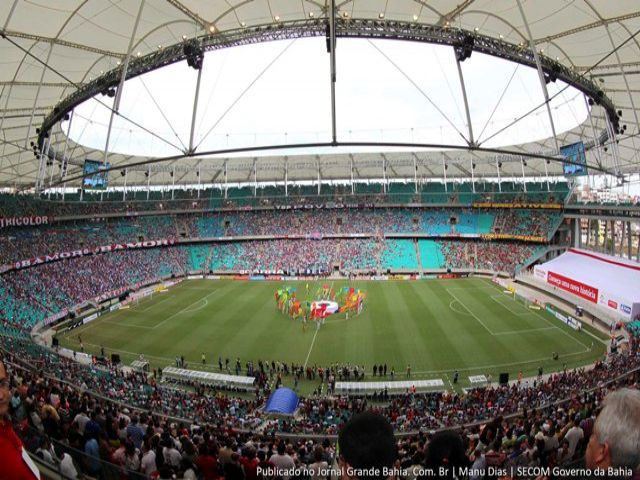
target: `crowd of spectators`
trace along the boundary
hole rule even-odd
[[[37,323],[54,314],[90,301],[102,295],[128,288],[135,288],[167,277],[184,275],[189,267],[189,247],[181,246],[161,249],[122,250],[109,253],[68,259],[7,273],[0,277],[0,315],[3,320],[2,330],[26,333]]]
[[[236,242],[224,242],[206,245],[184,245],[161,248],[119,250],[114,252],[67,259],[6,273],[0,277],[0,315],[3,320],[0,330],[26,333],[37,323],[54,314],[91,301],[99,296],[149,283],[173,276],[181,276],[194,271],[288,274],[328,274],[336,268],[343,272],[385,272],[389,269],[416,272],[420,271],[414,243],[408,240],[374,238],[298,240],[289,239]],[[542,248],[520,243],[438,240],[435,245],[442,250],[430,264],[440,269],[484,269],[511,274]]]
[[[10,402],[11,413],[26,446],[46,461],[57,463],[75,479],[78,471],[105,478],[152,478],[152,472],[159,470],[164,479],[175,473],[189,479],[201,475],[205,478],[253,479],[252,470],[258,462],[278,462],[277,455],[288,455],[296,466],[303,467],[320,460],[332,465],[335,441],[324,437],[338,432],[353,415],[366,411],[379,413],[388,419],[396,433],[408,433],[396,441],[399,464],[404,469],[425,464],[425,449],[440,436],[432,431],[448,427],[456,430],[447,434],[460,438],[468,465],[478,459],[499,467],[566,465],[580,457],[593,430],[595,417],[602,399],[611,390],[625,386],[639,388],[640,353],[636,350],[626,351],[597,363],[593,369],[559,373],[539,382],[475,389],[465,394],[443,393],[405,394],[378,402],[361,397],[325,396],[302,398],[297,415],[284,419],[267,416],[259,409],[265,398],[258,395],[255,400],[240,399],[195,385],[189,390],[163,387],[153,376],[123,372],[113,367],[102,370],[77,364],[29,342],[3,338],[5,349],[2,353],[9,370],[14,393]],[[293,437],[278,439],[281,433],[298,434]]]
[[[536,236],[546,238],[552,233],[552,229],[557,227],[561,217],[561,213],[532,209],[523,210],[503,209],[498,211],[495,217],[493,230],[498,233],[529,236]]]
[[[447,268],[458,269],[471,268],[513,274],[515,270],[536,254],[544,250],[544,246],[510,242],[503,243],[482,241],[478,242],[467,242],[444,240],[437,240],[444,257],[444,263]]]
[[[565,399],[576,401],[580,393],[595,388],[623,373],[640,367],[640,352],[636,349],[609,356],[587,370],[581,369],[553,374],[546,378],[469,390],[465,395],[451,392],[417,393],[409,392],[384,398],[392,400],[380,404],[368,398],[335,394],[329,387],[335,374],[328,365],[323,376],[317,375],[315,379],[323,388],[318,388],[313,396],[302,398],[298,414],[285,420],[274,421],[266,417],[260,409],[265,399],[279,382],[283,372],[255,369],[254,374],[257,378],[254,399],[240,398],[224,395],[215,388],[193,383],[187,388],[175,388],[174,384],[165,387],[158,376],[131,372],[127,373],[113,366],[107,367],[82,365],[26,340],[4,337],[5,347],[12,352],[17,362],[23,361],[60,380],[70,379],[84,391],[89,391],[140,409],[179,418],[215,424],[222,428],[258,429],[262,431],[313,434],[328,434],[337,432],[341,424],[356,412],[371,409],[386,415],[398,432],[463,425],[546,405]]]
[[[542,236],[546,238],[551,235],[558,222],[559,214],[530,210],[501,209],[503,210],[437,208],[433,209],[380,208],[370,209],[347,209],[316,210],[273,210],[196,214],[141,216],[108,219],[56,222],[36,227],[11,227],[3,229],[0,239],[0,264],[7,264],[39,256],[118,243],[135,242],[143,240],[253,236],[269,237],[276,236],[300,236],[317,238],[323,235],[366,234],[376,236],[399,233],[440,236],[481,235],[496,232],[504,234]]]
[[[209,188],[200,190],[176,188],[174,192],[158,190],[147,191],[128,191],[124,197],[121,191],[94,192],[86,191],[81,197],[79,192],[64,195],[60,193],[48,194],[40,198],[29,195],[0,194],[0,216],[5,217],[36,215],[62,216],[97,215],[104,213],[122,213],[202,209],[229,206],[302,205],[326,203],[371,204],[394,204],[410,202],[444,203],[457,202],[468,204],[474,201],[517,202],[533,202],[544,203],[563,202],[569,190],[567,183],[554,184],[550,192],[546,190],[546,186],[529,182],[526,193],[519,183],[503,182],[501,192],[494,183],[478,183],[474,194],[470,184],[451,184],[448,195],[443,184],[427,183],[419,187],[416,194],[414,184],[390,183],[388,193],[383,193],[382,184],[356,184],[353,195],[349,185],[323,185],[318,195],[317,186],[304,186],[290,185],[286,196],[284,186],[260,188],[244,187],[229,187],[225,193],[224,188]]]

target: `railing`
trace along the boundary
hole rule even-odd
[[[75,469],[89,476],[103,480],[143,480],[147,478],[143,473],[128,470],[123,466],[88,455],[83,451],[69,446],[50,437],[31,426],[21,429],[19,425],[15,425],[16,432],[18,432],[23,444],[39,467],[44,478],[66,480],[71,478],[62,473],[59,456],[65,453],[71,456]],[[37,446],[49,441],[56,455],[52,464],[36,454]]]

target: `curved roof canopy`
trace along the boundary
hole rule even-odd
[[[317,37],[322,39],[333,30],[337,38],[336,58],[337,90],[347,68],[340,58],[347,55],[346,37],[364,37],[372,48],[385,49],[371,39],[392,38],[445,45],[462,59],[470,48],[474,59],[460,64],[469,97],[478,96],[467,72],[487,54],[512,60],[527,70],[540,64],[541,72],[534,96],[542,100],[533,113],[551,131],[542,88],[546,77],[548,94],[553,118],[555,101],[560,102],[581,90],[593,99],[590,115],[576,113],[579,124],[563,132],[561,118],[557,119],[556,137],[520,139],[505,152],[494,151],[495,145],[479,143],[469,130],[463,102],[452,102],[462,109],[453,125],[466,140],[457,146],[443,139],[376,137],[350,139],[337,127],[332,138],[330,98],[328,94],[326,139],[305,142],[324,144],[325,149],[309,156],[307,148],[264,152],[250,149],[258,145],[292,145],[289,140],[247,142],[235,152],[230,148],[197,149],[198,138],[188,142],[187,132],[180,132],[183,141],[175,153],[127,151],[113,147],[106,158],[116,172],[110,175],[111,186],[125,182],[118,172],[126,168],[128,185],[150,181],[161,184],[220,181],[225,172],[229,181],[260,181],[332,179],[396,177],[402,178],[443,176],[443,164],[450,165],[447,176],[495,176],[499,163],[502,175],[561,175],[561,163],[532,158],[539,153],[552,160],[559,146],[584,140],[588,147],[587,159],[592,168],[612,172],[639,173],[640,147],[638,112],[640,85],[640,12],[633,1],[616,2],[525,0],[396,0],[389,2],[374,0],[336,1],[335,20],[330,22],[331,2],[300,0],[229,0],[222,2],[191,0],[81,0],[11,1],[0,3],[2,69],[0,73],[0,185],[33,186],[39,180],[40,187],[61,181],[66,173],[69,184],[78,184],[85,158],[105,160],[104,148],[84,141],[79,133],[67,138],[69,126],[66,116],[82,103],[94,96],[107,109],[116,107],[114,138],[125,120],[160,143],[177,143],[170,133],[157,134],[152,121],[145,125],[144,116],[131,118],[120,107],[134,81],[142,82],[145,73],[178,61],[171,68],[198,61],[199,53],[264,41]],[[387,51],[378,52],[404,77],[406,88],[421,91],[410,68]],[[330,90],[330,54],[315,55],[327,77],[323,89]],[[461,90],[458,76],[445,76],[459,100]],[[421,98],[432,109],[448,103],[446,98],[431,98]],[[373,148],[358,151],[350,142],[374,143]],[[38,150],[46,152],[50,165],[38,159]],[[118,95],[123,70],[129,79]],[[424,62],[417,53],[413,67]],[[190,81],[195,84],[197,75],[193,69]],[[613,131],[607,123],[607,118],[614,120]],[[514,118],[514,129],[523,121]],[[304,45],[304,38],[293,45]],[[380,98],[369,99],[374,105]]]

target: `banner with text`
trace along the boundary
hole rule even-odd
[[[547,275],[547,283],[562,289],[578,296],[593,303],[598,303],[598,289],[567,277],[558,274],[551,271],[549,271]]]
[[[136,242],[114,244],[92,248],[86,248],[40,256],[33,258],[15,262],[12,264],[0,266],[0,274],[12,270],[18,270],[31,267],[37,265],[54,262],[59,260],[111,252],[122,250],[149,248],[174,245],[176,240],[170,239]]]
[[[495,208],[518,209],[561,209],[563,204],[553,203],[533,203],[511,202],[475,202],[471,205],[475,208]]]
[[[49,224],[52,220],[52,218],[48,216],[25,216],[21,217],[8,217],[0,218],[0,228],[15,227],[37,226]]]

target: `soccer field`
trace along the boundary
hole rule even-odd
[[[303,329],[301,321],[291,319],[277,310],[274,293],[284,285],[297,287],[299,298],[306,299],[306,282],[258,282],[223,280],[189,280],[128,308],[104,315],[90,323],[58,336],[62,345],[77,349],[80,335],[86,351],[98,353],[103,346],[106,354],[119,353],[126,364],[141,354],[155,367],[175,366],[175,357],[183,355],[191,368],[218,371],[218,357],[229,358],[232,367],[239,356],[242,366],[249,360],[278,361],[326,367],[335,363],[351,363],[365,366],[368,380],[372,380],[372,365],[387,363],[389,372],[394,367],[397,380],[406,378],[407,365],[411,366],[411,378],[442,379],[450,389],[454,368],[460,372],[459,387],[469,386],[468,375],[490,374],[495,381],[500,372],[509,372],[512,379],[522,372],[525,377],[535,375],[541,365],[545,372],[587,364],[602,356],[606,349],[605,336],[585,326],[582,332],[576,332],[542,310],[532,310],[487,279],[471,278],[455,280],[386,281],[356,281],[349,284],[367,293],[364,309],[360,315],[347,319],[343,316],[329,317],[319,330],[312,324]],[[313,296],[323,283],[330,283],[335,290],[347,281],[325,282],[309,282],[309,297]],[[202,366],[201,355],[206,354],[206,365]],[[552,360],[553,351],[559,354],[559,360]],[[285,385],[292,384],[292,379],[285,378]]]

